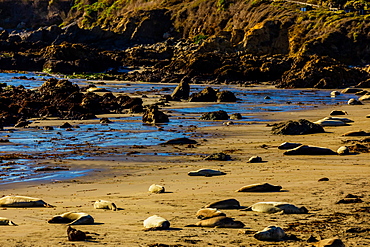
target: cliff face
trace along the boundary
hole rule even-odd
[[[197,0],[155,0],[151,1],[101,0],[36,0],[32,1],[12,0],[1,0],[0,5],[1,11],[0,26],[4,28],[35,28],[54,24],[61,25],[67,25],[76,21],[81,28],[90,29],[97,26],[105,30],[120,34],[132,43],[156,43],[172,36],[178,38],[194,39],[213,36],[227,36],[236,49],[255,55],[295,54],[329,56],[348,64],[365,64],[370,62],[370,48],[367,44],[369,40],[370,26],[368,18],[364,15],[359,15],[355,13],[335,12],[324,8],[303,12],[299,10],[299,6],[289,2],[262,0],[249,1],[239,0],[219,0],[215,1]]]
[[[356,12],[332,11],[327,8],[322,7],[307,11],[300,11],[299,5],[284,1],[256,0],[251,1],[239,0],[151,0],[48,0],[21,1],[1,0],[0,5],[2,12],[0,19],[0,26],[7,28],[43,28],[18,34],[0,34],[3,50],[15,52],[23,50],[39,48],[42,55],[33,68],[39,68],[50,55],[45,51],[64,51],[72,47],[62,43],[77,43],[107,50],[126,50],[123,54],[85,54],[92,61],[95,56],[110,60],[109,65],[147,65],[170,70],[177,70],[184,74],[195,76],[200,74],[223,80],[282,80],[281,85],[288,87],[294,86],[291,81],[305,82],[305,86],[329,87],[334,85],[330,74],[343,69],[342,77],[350,77],[351,73],[342,65],[364,65],[370,63],[370,20],[367,15],[361,15]],[[47,68],[53,70],[61,64],[71,66],[67,71],[74,71],[75,65],[84,63],[70,59],[58,60],[50,59]],[[329,67],[322,72],[326,79],[320,82],[321,73],[310,73],[318,68],[316,64]],[[0,64],[8,64],[8,60],[14,60],[15,56],[3,58]],[[342,79],[342,85],[355,83],[355,80]],[[144,44],[149,47],[132,48],[135,44]],[[295,71],[299,71],[305,67],[305,72],[299,75]],[[333,69],[329,69],[337,63],[343,64]],[[306,76],[312,76],[311,80],[305,80]],[[85,71],[84,67],[75,71]],[[140,79],[154,79],[150,77]],[[54,24],[58,26],[48,27]]]

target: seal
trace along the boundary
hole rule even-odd
[[[200,169],[196,171],[192,171],[188,172],[188,175],[191,176],[204,176],[208,177],[215,176],[223,175],[227,174],[218,170],[206,169]]]
[[[0,225],[8,225],[17,226],[17,224],[16,224],[7,218],[1,217],[0,218]]]
[[[143,224],[146,231],[151,230],[164,230],[169,229],[170,225],[170,222],[166,219],[157,215],[154,215],[149,217],[145,220],[144,220]]]
[[[220,211],[216,208],[206,208],[198,210],[196,214],[196,218],[201,219],[206,219],[221,216],[226,216],[226,214]]]
[[[165,192],[165,188],[163,186],[155,184],[153,184],[149,187],[148,191],[152,193],[157,193],[155,194],[163,193]]]
[[[258,156],[253,156],[249,158],[248,163],[257,163],[262,162],[262,158]]]
[[[316,121],[313,123],[318,124],[322,126],[347,126],[348,124],[340,120],[325,119],[321,119],[321,120]]]
[[[331,116],[323,118],[323,120],[336,120],[341,121],[347,123],[349,123],[354,122],[354,121],[348,118],[336,117],[332,117]]]
[[[38,198],[29,197],[25,196],[7,196],[0,198],[0,207],[53,207],[42,200]]]
[[[342,146],[338,148],[337,153],[340,155],[346,155],[350,154],[350,151],[348,147],[346,146]]]
[[[293,143],[285,142],[281,144],[278,147],[278,149],[284,150],[287,149],[292,149],[298,147],[302,145],[301,143]]]
[[[212,203],[205,206],[205,208],[209,208],[224,209],[238,209],[243,208],[240,205],[239,201],[238,201],[235,199],[225,199],[227,200],[223,200]]]
[[[97,209],[108,209],[114,211],[118,210],[117,209],[117,208],[114,202],[103,200],[97,200],[94,204],[94,208]]]
[[[255,234],[254,233],[254,238],[255,238],[262,241],[278,241],[283,239],[286,235],[283,229],[279,227],[273,226],[269,226],[260,231]]]
[[[236,221],[232,218],[224,216],[217,216],[219,217],[214,217],[207,219],[202,220],[193,225],[188,225],[185,227],[207,227],[226,228],[242,228],[246,225],[240,221]]]
[[[68,212],[63,214],[54,216],[54,217],[48,220],[48,223],[68,223],[68,225],[83,225],[94,224],[94,218],[90,215],[85,213],[79,212]]]
[[[67,232],[68,240],[71,241],[85,241],[87,238],[86,233],[82,231],[75,229],[69,226],[68,225]]]
[[[283,153],[285,155],[336,155],[337,153],[327,148],[310,146],[304,145],[302,145],[298,147],[293,149],[288,150]]]
[[[236,191],[237,192],[279,192],[282,188],[283,187],[279,186],[272,185],[268,183],[256,183],[258,184],[253,184],[244,186]]]
[[[315,243],[310,243],[317,247],[345,247],[345,246],[341,239],[337,238],[331,238],[329,239],[324,239],[319,241]]]
[[[280,212],[286,214],[301,214],[308,213],[308,212],[307,208],[303,207],[298,207],[292,204],[287,203],[283,202],[258,202],[244,210],[247,211],[252,211],[264,213],[275,213]]]

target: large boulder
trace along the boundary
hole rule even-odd
[[[357,85],[358,82],[367,79],[368,75],[365,71],[355,68],[351,68],[329,57],[313,55],[314,56],[306,56],[296,57],[293,62],[291,69],[287,71],[282,75],[281,80],[277,86],[284,88],[337,88]]]
[[[200,92],[191,94],[189,101],[192,102],[216,102],[217,100],[217,91],[210,87],[207,87]]]
[[[300,135],[318,133],[323,133],[325,132],[322,126],[318,124],[313,123],[305,119],[301,119],[296,121],[292,120],[285,122],[277,123],[272,125],[272,133],[278,135]]]
[[[151,105],[149,106],[148,106],[143,115],[142,120],[144,123],[151,124],[164,123],[169,122],[169,119],[167,115],[161,111],[159,110],[157,105]]]
[[[184,77],[180,82],[178,86],[175,89],[171,95],[172,100],[179,100],[183,99],[186,100],[189,98],[190,90],[189,79],[188,77]]]
[[[200,119],[201,120],[228,120],[229,118],[228,114],[224,111],[222,110],[218,110],[220,111],[206,113],[201,116]]]

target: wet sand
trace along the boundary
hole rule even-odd
[[[356,130],[370,131],[370,118],[364,117],[370,113],[370,104],[360,106],[327,106],[307,111],[259,113],[261,118],[273,120],[277,122],[304,118],[311,121],[315,121],[329,115],[331,110],[344,110],[349,113],[346,117],[355,121],[348,126],[325,127],[326,133],[295,136],[282,136],[272,135],[265,122],[242,125],[222,125],[197,129],[196,134],[199,144],[192,147],[185,145],[154,146],[146,148],[115,147],[115,154],[100,152],[96,158],[87,160],[55,160],[50,163],[67,165],[79,169],[92,169],[89,175],[69,180],[62,180],[51,183],[45,181],[1,185],[1,195],[23,195],[41,198],[48,203],[57,206],[53,208],[8,208],[1,210],[0,216],[9,218],[20,226],[1,226],[0,246],[150,246],[157,243],[173,246],[312,246],[305,241],[312,235],[317,238],[340,237],[347,246],[370,246],[368,234],[370,228],[369,217],[370,188],[369,184],[370,164],[370,154],[313,156],[308,155],[284,156],[277,146],[283,142],[298,142],[309,145],[326,147],[336,151],[345,139],[362,139],[357,137],[341,137],[343,133]],[[243,229],[205,228],[185,227],[198,221],[195,216],[197,210],[209,203],[235,197],[244,207],[262,201],[283,201],[308,208],[309,213],[288,215],[258,213],[249,211],[231,210],[223,210],[227,215],[241,221],[246,225]],[[93,239],[85,242],[71,242],[67,240],[66,224],[49,224],[45,221],[53,216],[69,211],[86,212],[95,218],[96,225],[75,225],[77,229],[90,232]],[[299,239],[274,242],[264,242],[253,239],[253,233],[270,225],[280,226],[289,234],[293,234]],[[283,192],[265,193],[239,193],[234,191],[245,185],[264,182],[283,186]],[[171,229],[163,231],[142,231],[144,220],[155,213],[171,221]],[[228,174],[223,176],[207,177],[189,177],[186,172],[202,168],[218,169]],[[114,201],[120,210],[116,211],[97,210],[93,208],[94,201],[100,199]],[[231,156],[232,161],[210,161],[204,160],[205,155],[223,151]],[[334,204],[348,194],[361,195],[364,202],[352,204]],[[167,192],[162,194],[149,194],[148,189],[152,183],[163,185]],[[254,155],[262,156],[263,163],[247,163],[248,158]],[[173,152],[178,155],[152,155],[163,152]],[[317,181],[324,177],[330,181]],[[128,155],[122,155],[129,151],[135,151]]]

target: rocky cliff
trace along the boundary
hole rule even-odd
[[[368,15],[361,14],[357,11],[331,10],[322,5],[306,12],[299,9],[304,5],[283,1],[255,0],[251,1],[239,0],[187,0],[183,1],[175,0],[132,1],[122,0],[50,0],[18,1],[2,0],[0,4],[0,8],[4,14],[0,16],[0,26],[6,29],[0,35],[1,48],[0,69],[43,70],[67,73],[78,72],[103,72],[110,68],[112,73],[121,66],[143,66],[147,69],[141,73],[114,75],[120,79],[162,81],[178,81],[185,76],[190,76],[193,82],[238,83],[246,84],[252,81],[271,81],[282,87],[341,87],[357,84],[369,78],[366,71],[352,66],[364,66],[370,62],[369,32],[370,25]]]

